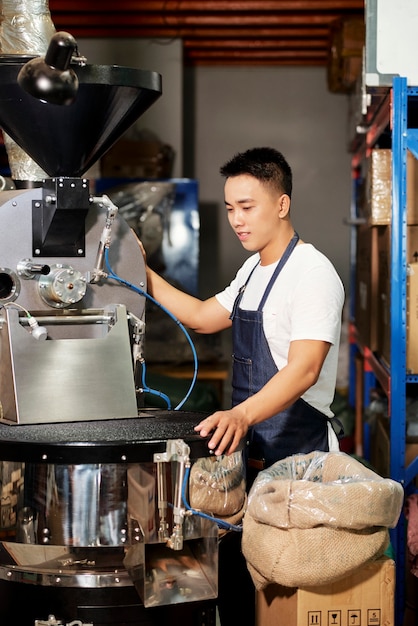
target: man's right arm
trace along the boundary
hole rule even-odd
[[[179,320],[186,326],[199,333],[206,334],[214,333],[227,328],[231,326],[230,314],[218,301],[214,296],[206,300],[201,300],[180,290],[173,286],[158,274],[147,266],[146,270],[147,280],[147,289],[150,294]]]

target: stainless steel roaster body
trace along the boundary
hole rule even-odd
[[[0,558],[0,618],[2,623],[17,623],[23,626],[66,624],[79,620],[80,624],[108,625],[135,624],[155,626],[177,619],[185,623],[214,626],[217,589],[218,529],[212,521],[184,513],[181,528],[182,546],[170,547],[171,539],[177,541],[176,520],[179,487],[184,475],[182,463],[206,456],[207,442],[194,433],[193,427],[199,416],[193,413],[146,409],[135,420],[127,419],[39,425],[12,426],[0,423],[0,479],[2,487]]]

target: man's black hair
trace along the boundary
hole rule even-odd
[[[237,154],[220,168],[220,174],[226,178],[232,177],[244,174],[248,174],[253,176],[262,182],[269,184],[281,193],[285,193],[291,197],[292,191],[292,172],[290,167],[283,155],[278,151],[272,148],[266,147],[253,148],[241,153]]]

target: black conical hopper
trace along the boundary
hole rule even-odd
[[[0,57],[0,127],[50,176],[79,177],[97,161],[130,126],[148,109],[161,94],[161,78],[158,73],[116,66],[87,65],[83,67],[72,66],[80,80],[76,101],[68,106],[43,103],[22,90],[17,82],[17,75],[23,64],[21,57],[17,63],[12,56]]]

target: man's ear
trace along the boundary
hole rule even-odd
[[[290,210],[290,206],[291,202],[290,197],[286,194],[282,194],[279,199],[279,217],[281,218],[285,218],[288,214]]]

